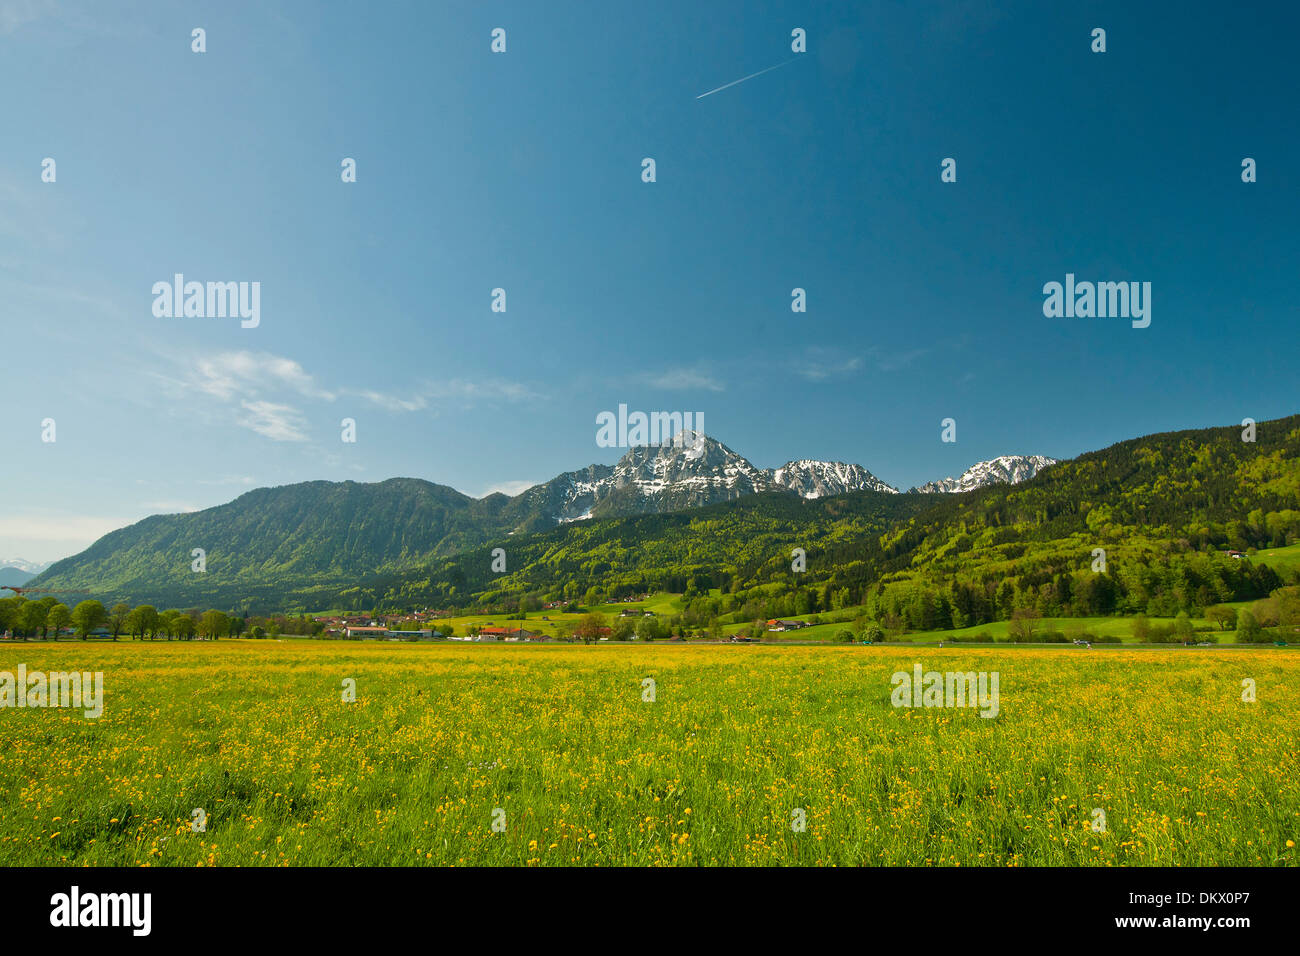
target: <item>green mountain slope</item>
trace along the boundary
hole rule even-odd
[[[940,500],[933,508],[894,529],[884,543],[885,560],[871,574],[871,607],[880,619],[895,618],[907,626],[960,626],[1008,618],[1016,608],[1028,608],[1045,616],[1123,613],[1170,615],[1223,602],[1262,598],[1285,581],[1265,564],[1226,552],[1284,546],[1300,539],[1300,416],[1259,423],[1255,442],[1243,442],[1241,426],[1157,434],[1127,441],[1054,466],[1023,485],[993,488]]]
[[[9,585],[22,586],[34,578],[34,574],[12,566],[0,567],[0,586]]]
[[[760,494],[683,512],[588,520],[549,528],[527,496],[472,499],[449,488],[410,478],[369,484],[317,482],[253,491],[226,505],[193,514],[154,517],[106,536],[85,552],[50,567],[37,581],[45,586],[86,589],[107,600],[255,610],[528,604],[583,596],[590,587],[614,596],[658,589],[697,594],[711,587],[725,590],[727,613],[757,617],[868,603],[881,619],[896,618],[908,626],[958,626],[1003,618],[1026,606],[1045,614],[1168,613],[1221,601],[1262,597],[1281,580],[1258,562],[1225,556],[1223,550],[1286,546],[1300,539],[1300,415],[1259,424],[1256,442],[1243,442],[1238,426],[1145,436],[1054,465],[1023,484],[942,496],[864,491],[812,500],[781,493]],[[206,549],[207,572],[190,570],[194,548]],[[792,571],[793,549],[806,552],[806,571]],[[506,571],[493,570],[495,548],[504,550]],[[1105,551],[1105,570],[1094,571],[1097,548]]]
[[[53,564],[34,583],[54,588],[83,588],[110,599],[180,605],[209,603],[228,604],[250,594],[269,599],[282,590],[326,583],[337,586],[381,572],[414,566],[438,555],[455,553],[513,528],[517,516],[508,512],[503,494],[476,500],[447,487],[416,479],[397,478],[374,484],[314,482],[251,491],[230,503],[195,513],[154,516],[104,536],[81,554]],[[199,573],[192,569],[194,548],[205,550],[206,571]]]
[[[381,584],[360,598],[396,603],[458,604],[581,596],[589,586],[614,596],[655,588],[687,592],[690,579],[728,592],[719,609],[746,619],[868,603],[878,617],[910,627],[954,627],[1007,618],[1019,607],[1047,615],[1130,613],[1171,614],[1220,602],[1261,598],[1285,581],[1264,564],[1226,555],[1225,550],[1284,546],[1300,539],[1300,415],[1259,424],[1255,442],[1243,442],[1240,426],[1160,434],[1127,441],[1053,466],[1025,483],[948,496],[852,494],[811,502],[761,497],[678,514],[586,523],[496,543],[507,551],[508,574],[493,575],[486,546]],[[792,573],[790,552],[796,546],[807,551],[807,572]]]
[[[581,597],[587,588],[596,587],[611,597],[660,590],[678,592],[720,586],[734,579],[770,580],[794,576],[795,548],[802,549],[809,568],[830,551],[851,545],[866,554],[879,554],[881,536],[891,527],[933,506],[933,495],[863,491],[825,498],[805,499],[775,491],[680,512],[591,520],[559,527],[543,533],[509,538],[430,565],[426,570],[378,581],[365,597],[391,604],[427,603],[437,605],[498,602],[525,594],[544,595],[550,600]],[[504,550],[505,573],[493,571],[493,550]]]

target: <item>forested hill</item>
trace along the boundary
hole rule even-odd
[[[423,572],[387,579],[359,597],[362,604],[377,599],[386,605],[491,603],[531,595],[552,600],[583,597],[591,586],[612,597],[658,590],[685,592],[725,585],[733,581],[765,581],[793,574],[797,560],[809,568],[829,549],[846,548],[878,558],[881,538],[891,528],[934,505],[933,495],[865,490],[821,499],[802,499],[776,491],[676,513],[593,520],[571,524],[542,533],[505,539],[438,562]],[[493,551],[500,548],[506,571],[494,571]]]
[[[1300,415],[1258,424],[1254,442],[1243,441],[1241,426],[1163,433],[1125,441],[1056,465],[1023,485],[990,487],[968,495],[945,498],[899,530],[887,550],[891,555],[935,553],[955,543],[965,551],[963,539],[986,530],[1005,540],[1046,541],[1083,533],[1112,542],[1136,531],[1184,541],[1192,547],[1243,548],[1278,544],[1296,533],[1296,510],[1300,505]]]
[[[943,498],[861,492],[816,502],[758,498],[672,515],[595,522],[495,543],[507,552],[507,573],[491,573],[490,545],[438,563],[423,572],[383,582],[372,597],[395,602],[467,603],[582,596],[592,586],[611,597],[659,588],[689,592],[712,586],[741,597],[753,589],[767,596],[807,591],[810,596],[764,605],[779,614],[879,601],[882,613],[902,613],[905,602],[920,603],[931,617],[948,618],[955,602],[969,623],[1007,617],[1017,605],[1064,613],[1163,612],[1266,595],[1280,581],[1267,567],[1225,556],[1225,550],[1284,545],[1300,540],[1300,416],[1259,423],[1253,441],[1243,441],[1242,426],[1164,433],[1126,441],[1052,466],[1022,485],[994,486]],[[806,551],[806,572],[792,570],[792,549]]]
[[[1029,608],[1046,616],[1127,613],[1170,615],[1226,602],[1262,598],[1284,582],[1269,566],[1230,553],[1300,542],[1300,415],[1257,424],[1253,442],[1244,440],[1242,426],[1164,433],[1126,441],[1054,466],[1023,485],[997,487],[947,499],[895,528],[884,543],[881,563],[861,576],[831,570],[837,586],[852,587],[881,619],[895,617],[907,627],[956,626],[1008,618],[1016,608]]]
[[[497,495],[480,500],[413,478],[370,484],[315,482],[251,492],[227,505],[192,514],[154,517],[106,536],[84,553],[50,567],[38,581],[52,588],[83,588],[107,600],[251,610],[496,605],[582,597],[592,588],[611,597],[659,589],[695,593],[717,586],[742,601],[750,590],[768,597],[794,594],[785,612],[878,601],[883,612],[943,618],[955,607],[975,621],[1003,617],[1024,603],[1068,612],[1180,608],[1215,599],[1255,597],[1272,583],[1258,566],[1224,557],[1223,550],[1287,544],[1300,539],[1300,415],[1258,424],[1254,442],[1243,441],[1241,426],[1157,434],[1127,441],[1050,466],[1023,484],[994,486],[949,496],[862,491],[813,500],[772,492],[676,513],[589,520],[523,534],[516,500]],[[206,572],[191,571],[194,548],[206,551]],[[1096,548],[1105,552],[1105,572],[1093,571]]]
[[[154,516],[104,536],[82,553],[52,565],[33,583],[54,588],[82,589],[117,600],[148,601],[185,605],[209,600],[225,605],[239,600],[248,589],[264,595],[326,583],[337,587],[382,571],[412,566],[438,555],[455,553],[507,532],[519,521],[503,494],[475,500],[451,488],[416,479],[396,478],[373,484],[317,481],[251,491],[230,503],[194,513]],[[193,571],[193,549],[204,550],[205,571]]]

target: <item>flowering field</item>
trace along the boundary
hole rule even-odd
[[[1296,865],[1300,825],[1300,655],[1284,649],[1024,649],[714,646],[483,646],[225,641],[214,643],[12,644],[0,647],[0,669],[103,671],[103,716],[88,720],[79,709],[0,708],[0,864],[126,865],[638,865],[643,864]],[[1000,699],[995,719],[970,708],[891,707],[891,676],[918,663],[929,670],[997,673]],[[1242,701],[1245,678],[1255,681],[1256,703]],[[355,703],[343,700],[348,681],[355,681]]]

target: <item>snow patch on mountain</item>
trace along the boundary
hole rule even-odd
[[[926,493],[961,493],[996,484],[1015,484],[1032,478],[1045,467],[1057,463],[1056,459],[1038,455],[1023,456],[1011,455],[977,463],[955,478],[951,477],[929,482],[911,490]]]
[[[774,484],[791,490],[805,498],[818,498],[860,490],[871,490],[889,493],[898,493],[898,489],[886,484],[860,465],[841,462],[802,459],[788,462],[784,466],[766,472]]]
[[[786,491],[811,499],[866,489],[897,494],[897,489],[885,484],[860,465],[812,460],[791,461],[776,469],[760,469],[720,442],[699,432],[683,431],[667,445],[632,447],[614,467],[593,465],[581,472],[568,473],[523,493],[551,503],[552,518],[560,524],[602,516],[678,511],[764,492]]]
[[[39,574],[55,562],[50,561],[40,562],[30,561],[20,558],[9,558],[7,559],[0,559],[0,567],[7,567],[16,568],[34,575]]]
[[[859,464],[811,459],[791,460],[774,469],[761,469],[722,443],[700,432],[687,430],[665,445],[632,447],[615,465],[596,465],[557,476],[549,482],[529,489],[512,501],[525,505],[523,513],[548,516],[550,521],[561,524],[604,517],[679,511],[777,490],[811,500],[865,490],[895,494],[899,491]],[[1039,455],[1002,457],[974,465],[960,476],[931,482],[911,490],[939,494],[966,491],[992,484],[1023,482],[1056,460]]]

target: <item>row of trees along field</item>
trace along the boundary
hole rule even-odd
[[[124,637],[142,640],[191,640],[197,637],[212,640],[228,637],[274,638],[283,635],[319,635],[324,627],[305,616],[246,617],[213,609],[174,609],[159,611],[152,605],[140,605],[133,608],[124,603],[118,603],[107,609],[100,600],[85,600],[71,608],[50,596],[32,600],[19,595],[0,600],[0,634],[8,633],[17,638],[57,639],[60,632],[68,630],[84,641],[96,633],[105,633],[114,640]]]

